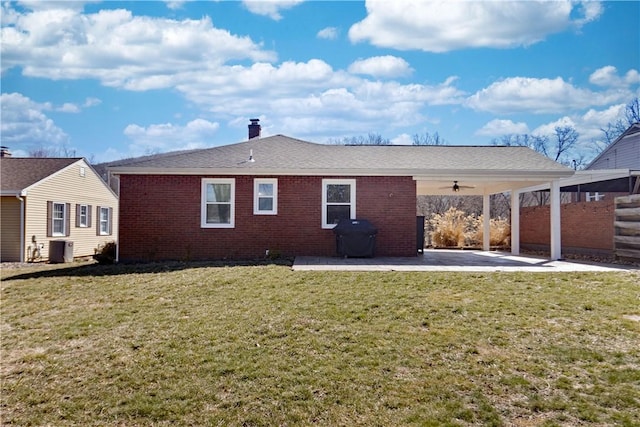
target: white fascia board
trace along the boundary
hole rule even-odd
[[[519,171],[515,170],[501,171],[493,171],[489,172],[480,170],[481,171],[442,171],[426,174],[418,174],[413,176],[413,180],[432,180],[434,181],[454,179],[460,181],[466,180],[481,181],[492,181],[508,179],[510,181],[534,181],[558,179],[574,175],[574,171]]]
[[[572,175],[575,171],[529,171],[507,170],[496,171],[478,170],[463,170],[459,171],[443,170],[393,169],[356,169],[352,168],[344,169],[340,168],[336,169],[327,168],[309,169],[282,169],[250,168],[139,168],[116,167],[109,169],[112,174],[117,175],[267,175],[290,176],[411,176],[416,180],[441,180],[456,177],[460,179],[468,179],[492,181],[498,179],[506,179],[524,181],[546,179],[556,179]]]
[[[560,187],[564,187],[602,181],[627,177],[634,174],[628,169],[604,169],[600,170],[592,170],[576,171],[574,175],[570,177],[560,179]],[[528,192],[546,190],[550,190],[550,182],[542,184],[524,188],[519,191],[523,192]]]
[[[204,175],[231,176],[250,175],[279,176],[304,176],[327,175],[348,175],[352,176],[365,175],[371,175],[370,171],[366,171],[354,169],[307,169],[293,170],[289,169],[285,170],[271,169],[247,168],[149,168],[114,168],[109,171],[114,175]],[[388,174],[379,174],[383,176]]]

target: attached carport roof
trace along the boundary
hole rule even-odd
[[[590,170],[576,171],[574,175],[569,177],[563,178],[559,181],[561,192],[619,192],[630,193],[633,191],[634,179],[640,176],[640,171],[636,171],[627,169],[604,169],[600,170]],[[546,183],[525,188],[522,191],[548,191],[550,186]]]
[[[463,195],[496,193],[539,184],[572,175],[572,170],[526,147],[488,146],[408,146],[390,145],[368,146],[361,145],[353,146],[318,144],[278,135],[223,146],[146,158],[111,163],[109,169],[112,174],[167,174],[228,175],[377,176],[411,176],[417,180],[417,194],[452,194],[453,181],[458,181]]]

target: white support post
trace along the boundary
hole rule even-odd
[[[520,255],[520,216],[519,193],[513,189],[511,192],[511,255]]]
[[[484,194],[483,197],[483,251],[489,251],[490,249],[490,194]]]
[[[560,198],[560,185],[559,180],[553,180],[550,184],[550,250],[551,260],[557,260],[561,259],[561,221]]]

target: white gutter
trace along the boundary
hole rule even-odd
[[[116,236],[116,247],[115,262],[119,264],[119,254],[120,240],[119,242],[120,234],[119,235],[120,227],[120,217],[118,217],[118,232]],[[118,180],[117,183],[117,189],[118,201],[117,199],[118,207],[118,215],[120,215],[119,197],[120,193],[120,180]],[[111,176],[110,172],[109,174],[109,178]],[[111,188],[110,186],[109,184],[109,188]]]
[[[629,177],[630,176],[638,176],[638,171],[632,171],[628,169],[603,169],[599,170],[588,170],[576,171],[573,176],[560,179],[560,186],[563,187],[585,184],[596,182]],[[552,185],[548,182],[543,184],[520,189],[521,192],[528,192],[549,190]]]
[[[511,169],[497,170],[486,170],[480,169],[458,170],[447,169],[429,170],[408,168],[404,169],[369,169],[347,168],[325,169],[316,168],[302,169],[232,168],[173,168],[169,169],[159,168],[123,168],[110,168],[112,175],[232,175],[239,176],[243,175],[296,176],[410,176],[417,180],[442,180],[454,176],[460,179],[469,178],[491,180],[508,178],[523,181],[532,179],[549,180],[573,175],[574,171],[570,169],[546,170],[515,170]]]
[[[24,216],[24,210],[25,212],[24,204],[24,200],[22,196],[27,195],[22,193],[15,196],[20,202],[20,257],[19,262],[23,263],[25,256],[25,250],[24,221],[25,223]]]

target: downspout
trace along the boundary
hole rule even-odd
[[[118,233],[116,237],[116,257],[115,262],[119,264],[119,257],[120,237],[120,233],[119,235],[120,227],[120,208],[119,204],[120,190],[120,176],[118,176],[118,180],[116,181],[117,187],[117,192],[118,214],[118,222],[117,220],[118,226]],[[109,176],[111,176],[111,174],[109,171]]]
[[[25,195],[21,193],[16,195],[16,197],[20,203],[20,257],[19,262],[23,263],[25,259],[25,239],[24,232],[25,234],[24,225],[25,221],[24,216],[24,199],[21,197]]]

